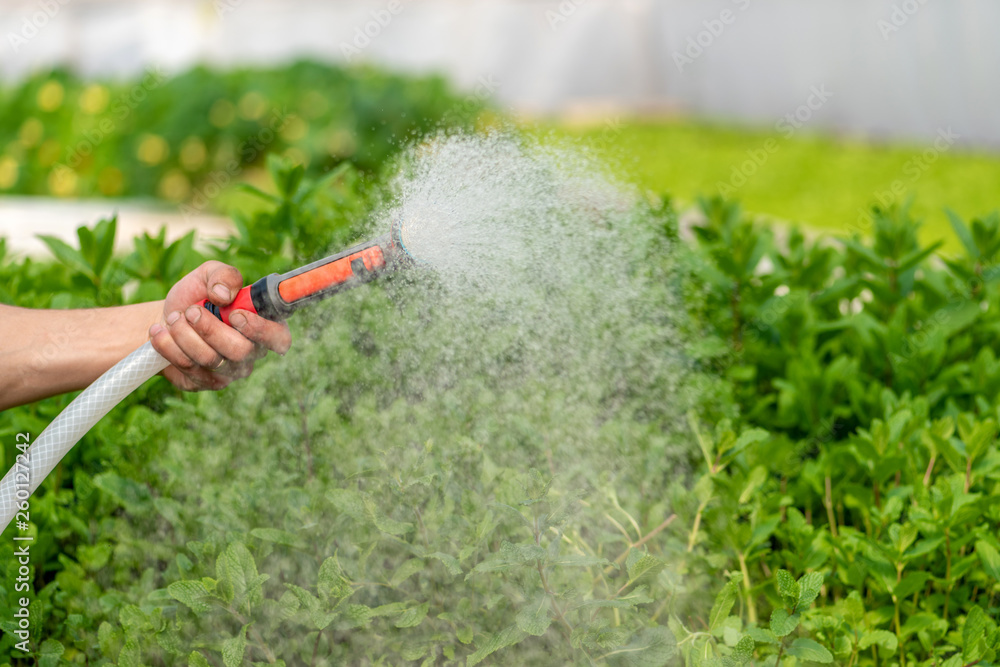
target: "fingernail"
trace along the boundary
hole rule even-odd
[[[221,284],[217,284],[212,290],[213,294],[220,299],[225,300],[231,300],[231,293],[228,287]]]
[[[174,311],[167,316],[166,321],[167,325],[170,326],[177,322],[181,315],[180,311]]]
[[[158,323],[156,323],[151,326],[149,333],[150,338],[154,337],[164,331],[163,326]]]
[[[230,316],[230,325],[239,330],[240,330],[247,324],[247,320],[245,316],[241,313],[235,313]]]
[[[185,312],[186,317],[189,322],[193,324],[198,322],[201,316],[201,311],[204,310],[202,307],[196,306],[190,306]]]

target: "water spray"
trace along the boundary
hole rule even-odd
[[[17,512],[27,510],[27,500],[51,471],[83,436],[125,397],[170,364],[147,341],[99,378],[68,405],[42,433],[0,481],[0,532],[6,528]],[[231,304],[221,308],[205,300],[200,303],[227,325],[233,310],[245,310],[274,321],[283,320],[300,308],[370,281],[379,276],[416,263],[405,244],[406,234],[398,219],[393,224],[389,234],[352,247],[336,254],[283,274],[271,274],[240,290]]]

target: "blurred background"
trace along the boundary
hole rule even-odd
[[[0,61],[0,227],[16,247],[40,249],[28,231],[59,231],[97,213],[84,205],[74,219],[70,209],[11,196],[151,198],[177,206],[197,201],[210,176],[278,108],[293,114],[275,141],[240,156],[239,174],[227,181],[251,180],[267,152],[282,153],[319,174],[346,159],[372,174],[416,134],[446,125],[514,122],[545,136],[573,136],[602,154],[625,179],[683,202],[715,193],[739,200],[753,213],[838,231],[856,227],[870,205],[904,201],[919,190],[913,204],[930,237],[945,235],[944,206],[970,217],[991,210],[1000,173],[997,164],[1000,49],[991,31],[1000,19],[1000,6],[986,0],[939,3],[917,0],[798,3],[791,0],[561,0],[359,0],[278,2],[271,0],[32,0],[4,3],[0,19],[4,56]],[[200,218],[122,204],[121,222],[145,228],[166,220],[174,230],[199,227],[214,233],[226,225],[218,216],[241,203],[223,192],[195,207]]]

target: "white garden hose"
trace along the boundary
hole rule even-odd
[[[146,342],[109,370],[85,390],[41,433],[19,461],[13,465],[0,482],[0,532],[7,527],[17,512],[24,510],[22,504],[77,442],[102,418],[123,399],[147,380],[168,366],[169,362],[157,353],[150,342]]]

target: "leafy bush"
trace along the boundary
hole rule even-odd
[[[42,664],[419,664],[804,665],[995,665],[1000,546],[997,540],[997,364],[991,343],[998,328],[1000,217],[952,221],[965,255],[942,259],[920,244],[907,209],[873,210],[874,238],[812,241],[793,229],[780,242],[726,201],[706,200],[691,243],[678,244],[677,217],[666,202],[648,213],[663,242],[650,249],[649,265],[684,298],[688,371],[674,408],[690,409],[685,423],[670,412],[624,411],[601,420],[569,410],[561,386],[536,388],[531,402],[510,403],[502,375],[472,377],[432,392],[408,378],[400,320],[420,325],[427,313],[407,313],[395,282],[338,296],[335,315],[307,314],[292,323],[303,345],[281,362],[265,363],[236,391],[181,396],[160,381],[149,384],[97,427],[44,484],[31,506],[37,528],[34,618]],[[5,262],[11,303],[56,305],[110,304],[159,294],[198,257],[187,242],[144,237],[124,259],[108,256],[110,221],[81,232],[79,249],[49,241],[59,263]],[[276,192],[265,210],[247,219],[217,255],[256,274],[298,262],[313,248],[348,241],[371,200],[348,167],[318,183],[293,166],[273,161]],[[63,397],[0,414],[0,432],[9,462],[16,431],[39,432],[66,401]],[[12,607],[10,539],[0,542],[7,571],[0,596]],[[639,406],[654,399],[643,393],[629,397]]]
[[[312,174],[326,173],[348,159],[362,171],[375,172],[404,145],[446,123],[450,126],[469,126],[483,106],[458,97],[441,77],[403,77],[368,68],[347,69],[311,62],[302,62],[276,69],[242,69],[221,73],[200,66],[171,78],[154,69],[129,82],[85,81],[66,71],[37,74],[15,87],[0,92],[0,192],[65,196],[155,196],[203,210],[222,188],[247,177],[246,170],[261,167],[266,153],[282,153],[294,161],[308,165]]]

